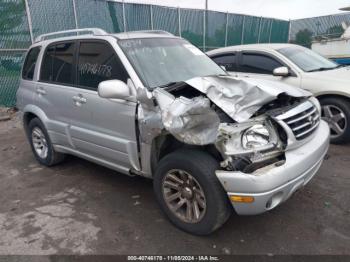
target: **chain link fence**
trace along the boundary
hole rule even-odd
[[[225,46],[254,43],[288,42],[289,22],[270,18],[266,18],[211,11],[167,7],[142,4],[127,3],[108,0],[0,0],[0,106],[15,106],[15,94],[18,86],[20,70],[26,50],[38,35],[51,32],[78,28],[97,27],[113,33],[137,30],[164,30],[185,38],[200,48],[205,51]]]

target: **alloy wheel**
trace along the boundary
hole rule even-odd
[[[196,179],[191,175],[185,171],[177,169],[174,169],[167,172],[163,179],[162,184],[163,196],[166,204],[173,214],[174,214],[182,221],[188,223],[197,223],[201,221],[204,216],[206,212],[206,198],[202,189],[200,185]]]
[[[347,125],[347,120],[345,115],[343,111],[338,107],[334,105],[323,105],[322,108],[322,118],[329,124],[331,132],[331,138],[336,138],[340,136],[345,132]]]
[[[35,127],[32,131],[32,141],[34,149],[36,153],[40,158],[44,159],[47,157],[48,153],[48,147],[47,142],[45,136],[43,132],[39,127]]]

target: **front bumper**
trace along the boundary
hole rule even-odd
[[[241,215],[251,215],[263,213],[274,208],[286,200],[297,190],[308,183],[316,173],[320,167],[324,157],[327,152],[329,145],[329,128],[327,124],[321,120],[320,124],[315,133],[313,138],[308,142],[300,147],[285,152],[286,162],[281,166],[270,165],[257,170],[251,174],[241,173],[243,172],[217,170],[216,174],[219,180],[229,195],[250,196],[254,197],[254,202],[250,203],[246,203],[232,202],[234,208],[237,213]]]

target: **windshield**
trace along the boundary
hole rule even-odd
[[[144,38],[140,39],[130,39],[117,41],[141,79],[144,85],[152,89],[156,87],[167,85],[176,82],[185,81],[195,77],[204,76],[225,74],[227,73],[196,47],[184,40],[173,38]]]
[[[305,72],[309,72],[326,70],[330,70],[339,67],[339,65],[338,64],[327,59],[313,51],[309,49],[301,47],[288,47],[280,49],[278,51],[285,56],[294,63]]]

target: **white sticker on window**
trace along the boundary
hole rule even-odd
[[[189,44],[184,44],[184,48],[185,47],[189,50],[195,55],[204,55],[204,53],[203,53],[198,49],[194,46]]]

